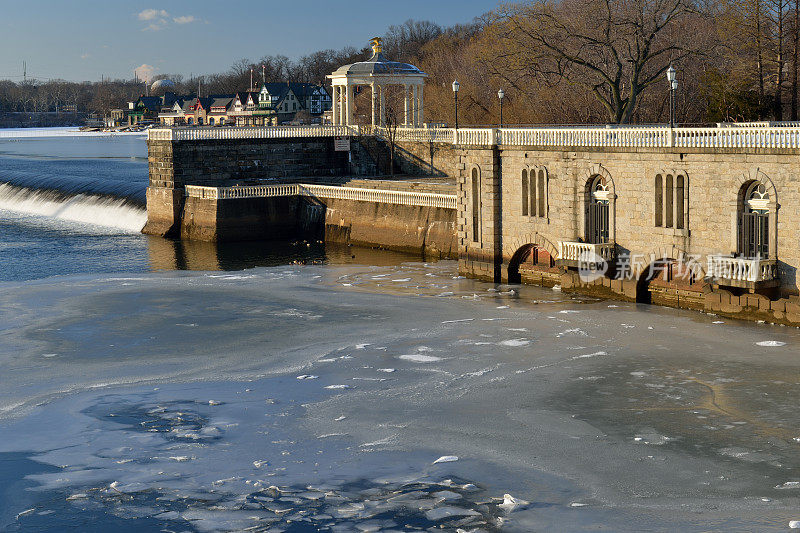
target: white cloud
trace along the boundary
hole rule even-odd
[[[168,13],[164,10],[159,10],[150,8],[142,11],[138,14],[138,19],[144,21],[149,21],[154,20],[160,18],[169,17]]]
[[[142,64],[134,70],[138,78],[149,82],[152,78],[157,68],[151,65],[147,64]]]
[[[194,22],[197,20],[193,15],[183,15],[185,16],[180,16],[173,18],[173,21],[177,24],[186,24]]]
[[[150,24],[149,25],[142,29],[142,31],[158,31],[162,30],[166,28],[167,24],[166,20],[163,20],[158,22]]]

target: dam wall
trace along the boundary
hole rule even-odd
[[[232,198],[197,197],[189,195],[185,200],[181,216],[180,234],[182,239],[219,242],[254,240],[319,240],[423,254],[432,258],[457,258],[456,229],[456,210],[452,208],[420,205],[406,205],[348,199],[293,195],[272,197]]]
[[[239,139],[167,140],[148,137],[149,183],[147,190],[148,222],[144,229],[145,234],[165,236],[181,236],[181,216],[186,185],[228,186],[260,183],[266,180],[283,180],[301,177],[308,179],[322,179],[340,177],[351,173],[347,152],[335,152],[333,137],[311,138],[270,139],[249,138]]]

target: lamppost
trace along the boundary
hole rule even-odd
[[[454,93],[455,113],[455,129],[458,129],[458,93],[460,85],[457,80],[452,83],[452,88]]]
[[[500,101],[500,128],[504,127],[503,126],[503,106],[504,92],[502,88],[499,90],[497,94]]]
[[[676,77],[676,71],[671,64],[666,72],[667,79],[670,85],[669,89],[670,91],[669,111],[670,115],[670,128],[674,128],[675,124],[675,92],[677,88],[678,84]]]

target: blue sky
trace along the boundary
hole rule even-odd
[[[208,74],[226,70],[235,60],[243,58],[255,60],[265,55],[283,54],[293,59],[320,49],[367,45],[370,38],[384,33],[389,25],[402,23],[409,18],[434,21],[444,26],[467,22],[497,6],[496,0],[377,0],[373,2],[344,0],[258,1],[189,0],[155,1],[121,0],[2,0],[5,8],[0,23],[0,79],[21,80],[23,60],[27,61],[28,75],[40,78],[61,78],[74,81],[99,80],[100,76],[130,78],[134,69],[143,65],[152,67],[152,73]]]

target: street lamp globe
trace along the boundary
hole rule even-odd
[[[671,86],[676,82],[676,71],[672,65],[671,64],[666,72],[666,73],[668,81],[669,82]]]
[[[458,81],[457,80],[452,83],[452,88],[454,93],[457,93],[459,90],[460,85]]]
[[[502,100],[504,97],[504,93],[503,89],[500,89],[497,94],[498,94],[499,99]]]

